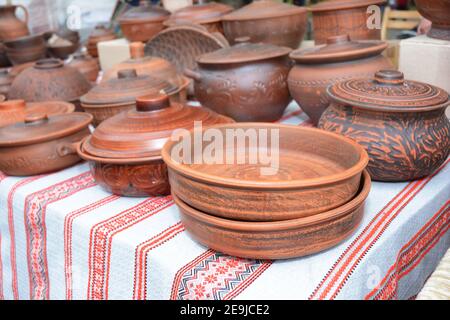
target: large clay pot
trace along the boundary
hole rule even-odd
[[[404,80],[402,72],[385,70],[375,74],[375,78],[350,80],[338,83],[328,88],[328,93],[332,101],[331,105],[323,114],[319,123],[319,127],[329,131],[336,132],[351,138],[366,148],[370,158],[368,170],[374,180],[383,181],[408,181],[424,177],[435,171],[447,158],[450,152],[450,123],[445,114],[446,107],[450,104],[448,93],[441,89],[430,85],[419,82]]]
[[[371,77],[376,71],[384,69],[391,69],[393,66],[388,58],[385,57],[380,53],[387,48],[387,43],[379,41],[369,42],[351,41],[348,35],[343,35],[327,38],[327,44],[308,49],[300,49],[292,52],[290,56],[296,63],[289,73],[288,82],[290,93],[303,110],[310,118],[314,124],[317,124],[322,114],[329,105],[329,101],[326,90],[329,85],[345,80],[364,77]]]
[[[415,0],[415,3],[420,14],[432,22],[432,27],[428,34],[429,37],[450,41],[450,0]]]
[[[324,1],[309,8],[313,15],[313,22],[314,38],[316,45],[324,44],[329,37],[348,33],[353,40],[381,40],[381,26],[373,28],[369,28],[368,23],[370,17],[373,13],[367,10],[370,5],[382,5],[386,3],[386,0],[335,0],[331,1]]]
[[[0,8],[0,41],[11,40],[29,35],[28,22],[28,12],[26,8],[22,5],[2,5]],[[25,22],[16,17],[15,13],[17,8],[23,9],[25,13]]]
[[[291,100],[287,83],[287,77],[291,67],[288,57],[291,49],[286,47],[280,47],[269,44],[240,43],[234,46],[200,56],[197,60],[199,71],[186,70],[186,75],[194,79],[194,88],[195,96],[202,105],[219,113],[230,117],[237,121],[244,122],[254,121],[263,122],[269,122],[279,120]]]

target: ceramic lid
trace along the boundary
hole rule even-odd
[[[136,102],[136,108],[127,112],[123,112],[113,117],[106,120],[99,125],[94,132],[82,145],[82,150],[89,155],[105,159],[139,159],[156,157],[160,158],[160,152],[163,146],[174,130],[182,128],[191,129],[194,127],[194,121],[202,121],[202,126],[220,123],[228,123],[233,122],[231,119],[221,116],[208,109],[203,108],[191,107],[176,103],[171,103],[166,95],[153,96],[144,97],[138,98]]]
[[[307,11],[304,7],[296,6],[276,1],[266,0],[257,0],[233,12],[223,16],[222,20],[228,21],[243,20],[248,20],[268,18],[288,16],[290,15],[306,13]]]
[[[135,69],[118,70],[117,78],[108,80],[97,85],[86,94],[80,98],[81,103],[87,105],[102,105],[106,104],[113,105],[127,103],[134,103],[137,97],[163,92],[167,94],[171,94],[177,90],[177,86],[161,79],[155,78],[145,75],[138,76]]]
[[[352,41],[349,35],[340,35],[327,38],[326,44],[306,49],[297,49],[290,54],[290,58],[299,63],[308,64],[313,64],[330,63],[348,61],[365,58],[377,55],[387,48],[387,43],[382,41]]]
[[[180,23],[208,23],[220,21],[222,16],[227,13],[233,11],[233,7],[225,4],[214,2],[190,6],[183,8],[173,12],[169,19],[164,24],[170,25]]]
[[[381,70],[375,74],[375,77],[371,79],[356,79],[344,81],[331,86],[327,90],[330,97],[338,102],[366,109],[380,111],[392,111],[396,112],[409,111],[426,111],[443,108],[449,103],[448,93],[444,90],[434,86],[420,82],[405,80],[402,72],[391,70]]]
[[[234,41],[239,43],[231,47],[225,48],[209,53],[200,56],[197,60],[198,63],[207,64],[219,64],[236,63],[256,61],[279,57],[289,54],[292,50],[291,48],[275,46],[275,45],[263,43],[253,43],[245,42],[250,39],[246,37],[244,38],[239,38]]]
[[[50,117],[43,113],[39,114],[29,115],[25,118],[24,122],[18,123],[0,128],[0,147],[7,147],[28,145],[38,143],[49,141],[67,136],[77,132],[87,127],[92,122],[93,116],[87,113],[76,112],[74,113],[52,116]]]
[[[125,12],[118,20],[122,23],[128,23],[154,21],[161,21],[165,20],[170,16],[170,12],[160,7],[156,6],[150,6],[147,5],[135,7]]]
[[[314,12],[324,11],[337,10],[341,10],[360,7],[364,7],[372,5],[378,5],[385,4],[387,0],[335,0],[331,1],[325,1],[309,7],[310,10]]]
[[[89,36],[89,40],[90,42],[107,37],[115,36],[114,31],[106,27],[103,25],[97,25],[94,29]]]

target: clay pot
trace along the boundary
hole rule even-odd
[[[291,100],[287,83],[287,78],[290,68],[288,55],[292,49],[285,47],[279,47],[268,44],[241,43],[232,47],[223,49],[200,56],[197,60],[199,71],[186,70],[186,75],[194,79],[194,90],[195,96],[202,105],[238,121],[274,121],[280,118]]]
[[[100,69],[99,63],[98,59],[85,54],[75,54],[72,59],[67,65],[76,69],[85,76],[88,81],[92,82],[96,82]]]
[[[28,25],[28,12],[26,8],[22,5],[2,5],[0,8],[0,41],[11,40],[29,35]],[[25,22],[16,17],[15,13],[16,13],[17,8],[21,8],[25,14]]]
[[[254,148],[244,143],[244,147],[239,147],[239,139],[233,151],[235,156],[216,161],[201,155],[207,155],[206,148],[210,142],[204,142],[203,148],[191,146],[190,159],[203,158],[201,163],[192,164],[172,158],[172,154],[177,155],[178,141],[171,141],[163,148],[162,156],[169,169],[169,176],[172,192],[189,205],[203,212],[228,219],[250,221],[276,221],[294,219],[330,210],[344,204],[353,198],[358,190],[362,172],[369,160],[365,150],[352,140],[316,129],[284,125],[252,123],[214,126],[215,131],[221,134],[223,141],[229,140],[229,133],[247,132],[252,131],[256,137],[261,137],[264,132],[269,141],[259,142]],[[259,158],[251,163],[248,154],[268,154],[271,147],[276,148],[278,156],[276,171],[267,173],[260,169],[269,167],[258,162]],[[215,151],[226,156],[231,147],[225,144]],[[193,144],[192,132],[190,137],[182,137],[180,142],[185,146],[185,138]],[[272,139],[275,131],[279,137],[279,144]],[[248,159],[243,162],[237,159]]]
[[[144,44],[141,42],[134,42],[130,44],[130,54],[131,58],[113,67],[103,74],[102,81],[107,81],[116,78],[119,71],[130,69],[134,69],[139,76],[148,76],[166,81],[185,90],[191,81],[177,71],[176,67],[166,60],[162,58],[150,56],[145,56],[144,51]]]
[[[423,83],[404,80],[402,72],[385,70],[375,74],[375,78],[350,80],[338,83],[328,88],[328,93],[332,101],[331,105],[324,113],[319,123],[320,128],[350,137],[366,148],[370,158],[368,170],[374,180],[383,181],[408,181],[424,177],[435,171],[447,158],[450,152],[450,123],[445,114],[445,109],[450,103],[447,92],[439,88]]]
[[[10,74],[8,70],[9,69],[0,69],[0,95],[7,96],[11,85],[12,84],[13,78]]]
[[[381,54],[383,50],[387,48],[387,43],[379,41],[351,41],[348,35],[329,37],[326,44],[309,49],[301,49],[291,52],[290,57],[295,61],[295,65],[291,70],[289,74],[288,81],[289,88],[291,95],[310,118],[314,124],[317,124],[324,110],[328,107],[329,103],[326,89],[329,85],[348,79],[366,77],[370,77],[377,71],[383,69],[391,69],[393,66],[389,59],[385,57]]]
[[[12,84],[8,95],[9,99],[22,99],[28,102],[51,101],[64,101],[73,103],[79,107],[79,98],[90,90],[91,85],[87,79],[76,69],[65,65],[61,60],[53,59],[44,59],[35,63],[33,67],[26,68],[15,78]]]
[[[44,114],[48,116],[52,116],[62,114],[66,114],[74,112],[75,106],[72,104],[60,101],[53,101],[33,103],[27,103],[23,100],[11,100],[4,102],[0,101],[0,127],[6,126],[12,124],[19,122],[23,122],[27,117],[36,114]]]
[[[116,79],[112,79],[101,83],[81,98],[81,103],[84,110],[94,116],[93,124],[96,126],[107,119],[121,112],[130,110],[136,107],[135,101],[138,97],[150,95],[157,95],[162,92],[168,95],[172,102],[186,103],[186,95],[183,88],[178,87],[166,81],[148,76],[138,76],[134,69],[119,71]]]
[[[77,51],[80,45],[79,43],[74,43],[76,44],[65,45],[49,46],[48,49],[51,55],[52,56],[56,58],[64,60]]]
[[[136,103],[136,109],[118,114],[101,123],[90,137],[83,141],[78,147],[78,154],[90,163],[92,173],[97,183],[106,190],[117,195],[135,197],[167,195],[170,191],[167,175],[167,168],[161,158],[161,148],[170,137],[173,131],[178,128],[192,128],[195,121],[203,121],[204,125],[230,122],[230,119],[220,116],[206,109],[189,107],[176,103],[170,103],[166,95],[140,97]]]
[[[367,10],[369,6],[374,5],[380,6],[386,3],[386,0],[335,0],[333,1],[325,1],[318,4],[314,5],[309,8],[313,15],[313,22],[314,38],[316,45],[324,44],[329,37],[345,34],[347,34],[354,40],[381,40],[381,28],[375,28],[369,29],[368,24],[369,18],[374,13]]]
[[[17,65],[35,61],[45,58],[47,50],[46,43],[42,35],[35,36],[28,36],[9,41],[6,41],[3,43],[6,54],[8,58],[13,65]]]
[[[34,66],[35,62],[29,62],[27,63],[16,65],[10,68],[9,73],[10,76],[14,79],[23,71],[28,68]]]
[[[97,58],[98,56],[98,48],[97,46],[100,42],[113,40],[117,38],[115,34],[112,29],[107,28],[103,25],[97,25],[93,31],[90,35],[87,42],[86,47],[88,52],[92,57]]]
[[[195,240],[212,249],[232,256],[254,259],[285,259],[309,255],[333,247],[351,235],[361,222],[364,212],[364,204],[370,191],[371,185],[370,176],[364,171],[360,192],[351,201],[342,206],[332,210],[312,216],[291,220],[272,222],[247,222],[224,219],[209,215],[191,207],[182,201],[177,195],[173,194],[174,201],[179,206],[182,221],[186,229]]]
[[[89,134],[88,126],[92,119],[91,115],[84,113],[73,113],[48,117],[44,114],[40,114],[26,117],[24,122],[15,124],[0,128],[0,171],[10,176],[28,176],[42,174],[61,170],[81,161],[76,152],[76,144]]]
[[[235,44],[235,39],[246,36],[250,37],[250,41],[256,43],[268,43],[281,46],[286,46],[295,49],[299,47],[306,31],[307,25],[307,11],[305,8],[291,5],[270,0],[258,0],[222,17],[222,22],[225,36],[231,44]]]
[[[176,25],[185,24],[199,24],[205,26],[209,32],[218,32],[223,33],[222,23],[221,20],[222,16],[233,11],[233,7],[225,4],[214,2],[199,4],[186,7],[173,12],[168,20],[164,21],[164,26],[171,27]]]
[[[145,42],[149,40],[164,28],[163,22],[169,18],[170,12],[160,7],[154,6],[138,6],[127,11],[118,19],[122,32],[127,39],[132,42],[138,41]]]
[[[424,0],[416,0],[415,3],[420,14],[432,22],[432,26],[431,30],[426,34],[430,37],[448,41],[450,41],[450,0],[436,0],[432,1]]]

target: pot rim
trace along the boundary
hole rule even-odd
[[[238,11],[238,10],[231,12],[223,16],[222,16],[221,20],[226,23],[229,22],[251,21],[254,20],[263,20],[275,18],[279,18],[291,16],[296,15],[307,15],[308,11],[305,7],[296,6],[292,6],[292,10],[288,12],[285,11],[281,12],[276,11],[260,15],[260,16],[241,17],[235,18],[231,15]]]
[[[196,220],[213,226],[217,228],[221,228],[234,231],[253,232],[272,232],[290,230],[315,225],[342,217],[356,210],[363,205],[369,194],[371,189],[371,178],[366,169],[362,173],[360,189],[354,198],[345,204],[337,208],[325,212],[310,216],[289,220],[270,222],[251,222],[226,219],[204,213],[184,203],[176,194],[171,194],[175,202],[187,216]]]
[[[362,7],[366,7],[372,5],[379,5],[386,4],[386,0],[364,0],[360,1],[346,1],[342,3],[337,2],[335,3],[329,1],[321,4],[317,4],[307,8],[307,10],[314,13],[319,12],[342,10],[353,9]]]
[[[169,168],[175,172],[184,176],[204,183],[235,188],[246,188],[266,190],[281,190],[313,187],[327,185],[343,181],[350,178],[363,171],[366,167],[369,161],[369,157],[364,148],[355,141],[349,138],[330,132],[315,128],[311,128],[288,125],[265,123],[248,122],[246,123],[218,124],[219,125],[208,126],[208,129],[213,128],[243,128],[241,129],[260,127],[265,127],[281,129],[291,129],[307,131],[313,131],[319,134],[329,136],[334,138],[353,147],[355,151],[359,151],[360,158],[355,165],[350,168],[336,174],[315,178],[277,182],[269,181],[245,181],[237,179],[222,177],[205,173],[183,166],[178,165],[170,156],[170,151],[175,144],[180,141],[172,141],[168,140],[161,151],[162,158]],[[194,130],[190,130],[191,135]]]

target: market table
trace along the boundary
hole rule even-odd
[[[283,261],[265,261],[240,259],[215,252],[198,244],[191,239],[180,222],[178,210],[170,197],[148,198],[123,198],[108,194],[96,185],[85,162],[62,171],[42,176],[21,178],[0,176],[0,298],[11,299],[395,299],[412,299],[419,291],[450,245],[450,167],[447,162],[430,177],[409,183],[374,183],[365,207],[365,214],[361,225],[351,237],[336,247],[311,256]],[[312,125],[297,105],[291,104],[282,120],[283,124]]]

